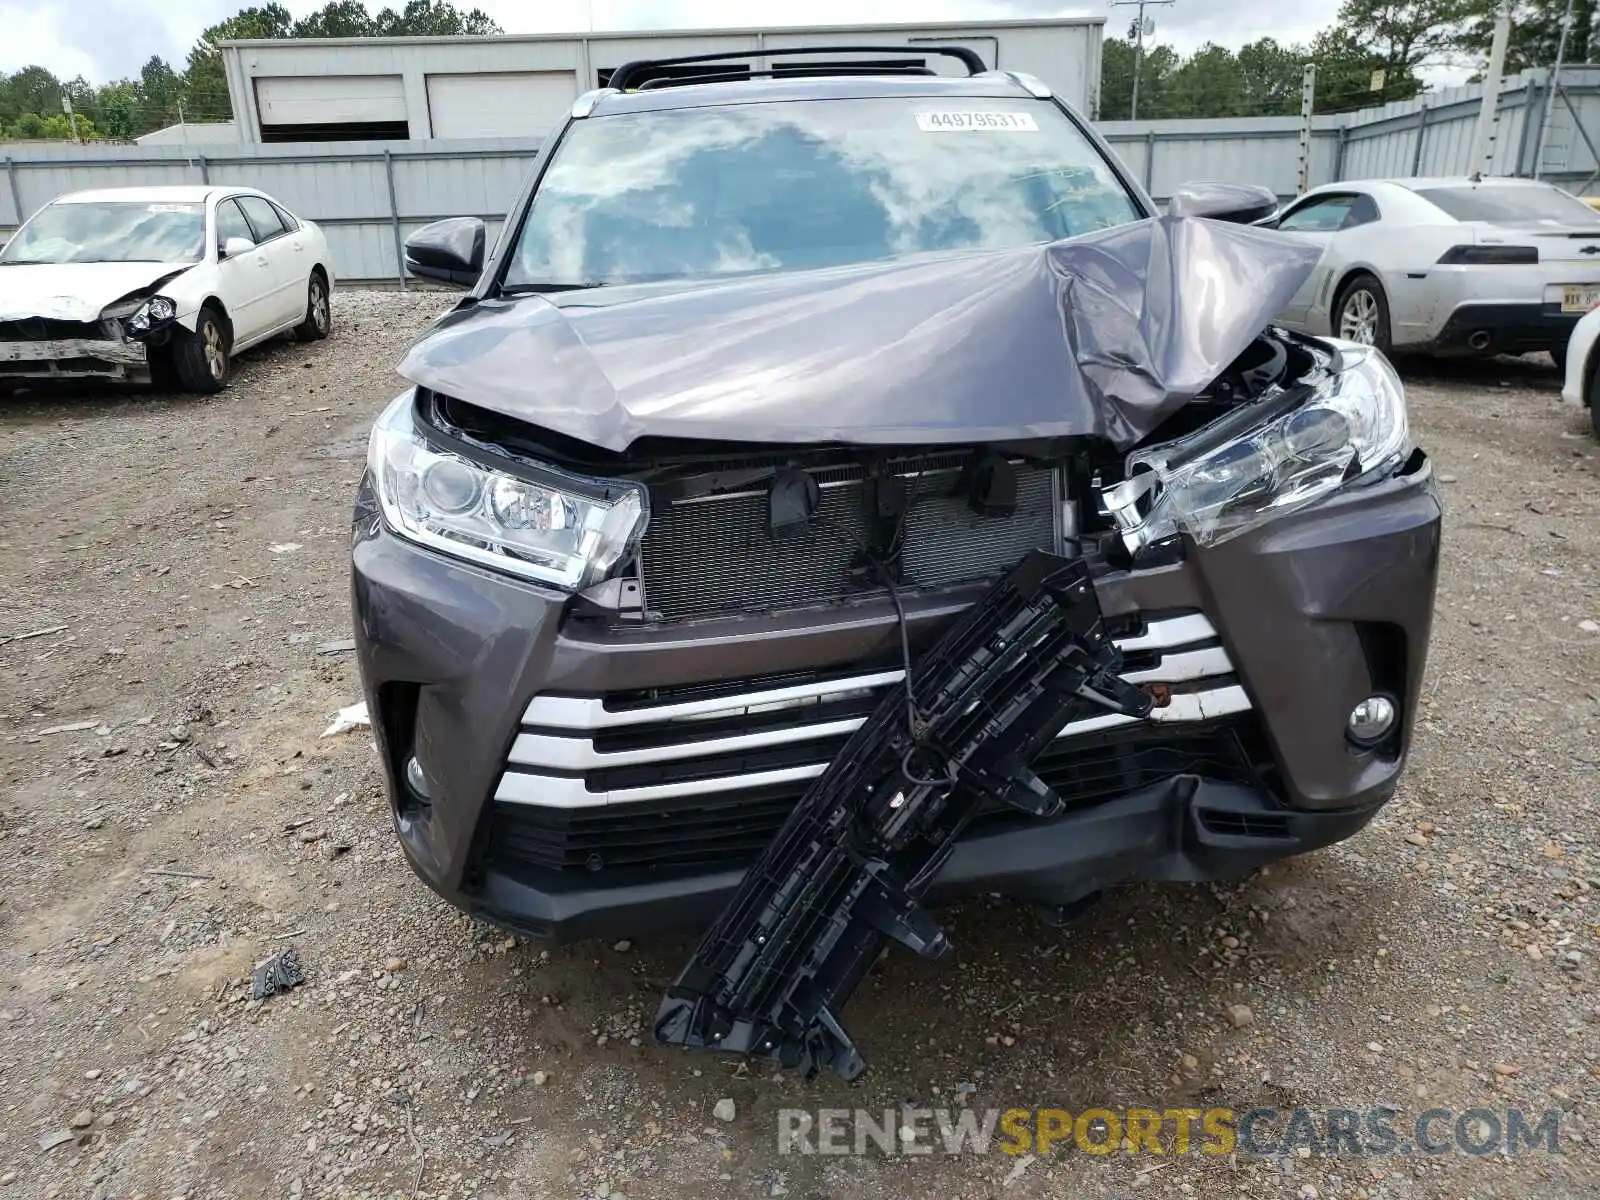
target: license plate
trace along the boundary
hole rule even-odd
[[[1586,312],[1600,305],[1600,285],[1588,286],[1568,286],[1563,287],[1561,311],[1565,313],[1574,312]]]

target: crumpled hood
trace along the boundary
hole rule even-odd
[[[767,442],[930,443],[1098,434],[1122,448],[1135,444],[1215,379],[1287,303],[1318,261],[1317,249],[1275,232],[1195,218],[1160,217],[1044,246],[937,256],[689,285],[663,292],[648,288],[486,301],[450,314],[410,349],[399,372],[414,383],[616,452],[643,436]]]
[[[18,264],[0,265],[0,321],[36,317],[79,321],[95,321],[106,306],[124,296],[188,269],[184,264],[145,262],[115,263]]]

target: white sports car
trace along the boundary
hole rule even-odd
[[[1464,354],[1522,353],[1543,350],[1563,364],[1569,335],[1580,317],[1600,301],[1600,213],[1553,185],[1515,178],[1420,178],[1331,183],[1305,193],[1264,224],[1322,246],[1322,260],[1279,319],[1283,325],[1308,333],[1337,336],[1389,349]]]
[[[324,233],[257,190],[223,186],[179,186],[96,190],[65,195],[37,211],[0,251],[0,383],[85,378],[152,382],[196,392],[217,392],[227,385],[232,354],[290,329],[302,340],[325,338],[330,330],[333,274]]]

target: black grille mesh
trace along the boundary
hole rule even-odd
[[[865,533],[860,469],[836,468],[816,473],[823,483],[819,528],[776,544],[767,536],[767,500],[763,491],[654,506],[642,547],[640,573],[648,610],[667,620],[752,610],[761,611],[831,603],[870,589],[849,576]],[[896,463],[907,475],[911,506],[905,520],[902,556],[904,578],[909,586],[934,587],[993,577],[1013,565],[1029,550],[1056,548],[1053,475],[1051,469],[1018,464],[1017,509],[1010,517],[981,516],[969,509],[964,496],[949,494],[960,481],[964,452]]]

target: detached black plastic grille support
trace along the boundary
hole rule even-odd
[[[667,993],[657,1014],[654,1035],[663,1043],[765,1056],[811,1075],[825,1067],[850,1080],[866,1065],[836,1016],[889,937],[928,958],[943,957],[951,944],[920,902],[967,824],[986,801],[1039,817],[1058,814],[1064,802],[1029,766],[1083,702],[1135,719],[1151,711],[1151,698],[1120,678],[1121,653],[1104,630],[1086,562],[1035,551],[1001,579],[884,697],[790,814]]]

